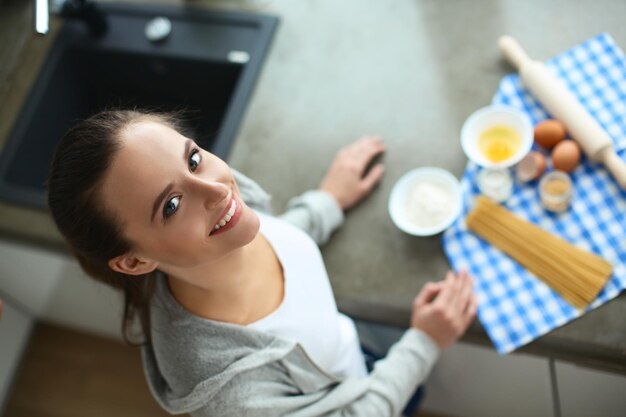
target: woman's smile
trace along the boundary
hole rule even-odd
[[[242,210],[242,204],[236,197],[233,193],[229,203],[222,214],[217,222],[213,227],[210,233],[210,237],[218,234],[224,233],[233,228],[237,223],[241,216]]]

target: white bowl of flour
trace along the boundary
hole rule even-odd
[[[408,172],[397,181],[390,194],[389,203],[389,213],[394,224],[401,230],[409,234],[417,236],[429,236],[437,234],[448,228],[459,216],[462,206],[462,194],[460,184],[456,177],[444,169],[433,167],[421,167]]]

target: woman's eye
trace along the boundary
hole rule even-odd
[[[194,149],[191,153],[188,160],[189,168],[193,173],[196,170],[202,159],[201,155],[197,149]]]
[[[163,209],[163,214],[164,218],[168,218],[175,213],[178,208],[180,204],[181,197],[180,196],[176,196],[167,201]]]

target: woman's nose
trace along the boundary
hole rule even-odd
[[[207,209],[215,209],[224,199],[228,197],[230,190],[229,186],[216,180],[201,179],[197,178],[194,182],[194,192],[202,199],[204,204]]]

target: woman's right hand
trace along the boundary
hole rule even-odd
[[[457,274],[449,270],[444,281],[427,283],[414,300],[412,305],[411,326],[423,331],[431,337],[441,349],[447,348],[463,335],[475,317],[477,306],[477,300],[472,291],[473,281],[467,272],[463,271]]]

